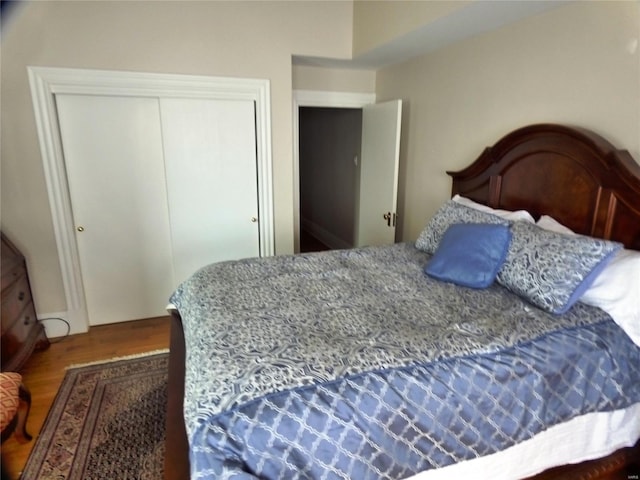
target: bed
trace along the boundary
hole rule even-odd
[[[442,478],[633,478],[640,473],[640,321],[617,320],[585,298],[624,253],[635,262],[640,246],[640,166],[629,156],[592,131],[560,125],[543,124],[524,127],[506,135],[463,171],[451,172],[454,199],[442,206],[415,243],[231,262],[205,267],[179,288],[173,301],[165,469],[165,479],[207,478],[411,478],[423,480]],[[527,252],[538,235],[545,239],[543,257],[560,241],[577,245],[580,265],[594,252],[594,265],[586,267],[580,295],[562,288],[541,294],[539,276],[534,290],[519,289],[533,258]],[[481,258],[494,258],[490,280],[483,272],[481,288],[449,277],[451,259],[463,270],[462,281],[478,282],[477,275],[458,263],[455,248],[473,249],[488,237],[491,252]],[[455,240],[458,227],[467,243]],[[552,257],[544,267],[557,270]],[[634,289],[635,276],[624,285]],[[492,248],[500,237],[501,249]]]

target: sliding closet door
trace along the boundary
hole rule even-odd
[[[172,99],[164,98],[160,100],[174,268],[177,282],[181,281],[206,264],[226,260],[259,256],[259,246],[256,147],[255,126],[255,109],[253,101],[234,100]]]
[[[75,225],[83,283],[90,324],[95,325],[165,315],[168,298],[174,287],[171,257],[170,235],[158,98],[148,98],[81,95],[57,95],[56,100],[69,188]]]

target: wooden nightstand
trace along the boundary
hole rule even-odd
[[[19,371],[30,356],[34,350],[47,348],[49,343],[42,324],[37,319],[30,287],[25,258],[21,252],[1,233],[1,248],[0,253],[1,267],[1,371]]]

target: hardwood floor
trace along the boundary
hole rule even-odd
[[[168,348],[170,337],[170,317],[163,317],[92,327],[88,333],[69,336],[61,339],[52,339],[52,344],[47,350],[34,353],[22,371],[23,383],[31,390],[32,404],[27,423],[27,431],[35,437],[28,444],[20,444],[12,437],[2,444],[2,466],[11,479],[17,479],[26,462],[65,374],[65,368],[69,366]]]

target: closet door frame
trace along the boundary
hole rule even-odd
[[[96,70],[28,66],[28,72],[35,117],[63,282],[67,307],[66,315],[71,327],[70,333],[87,332],[89,325],[65,166],[55,103],[55,94],[69,94],[196,98],[205,99],[251,100],[255,102],[257,168],[260,256],[270,256],[275,254],[272,178],[272,169],[270,84],[268,79],[256,79]]]

